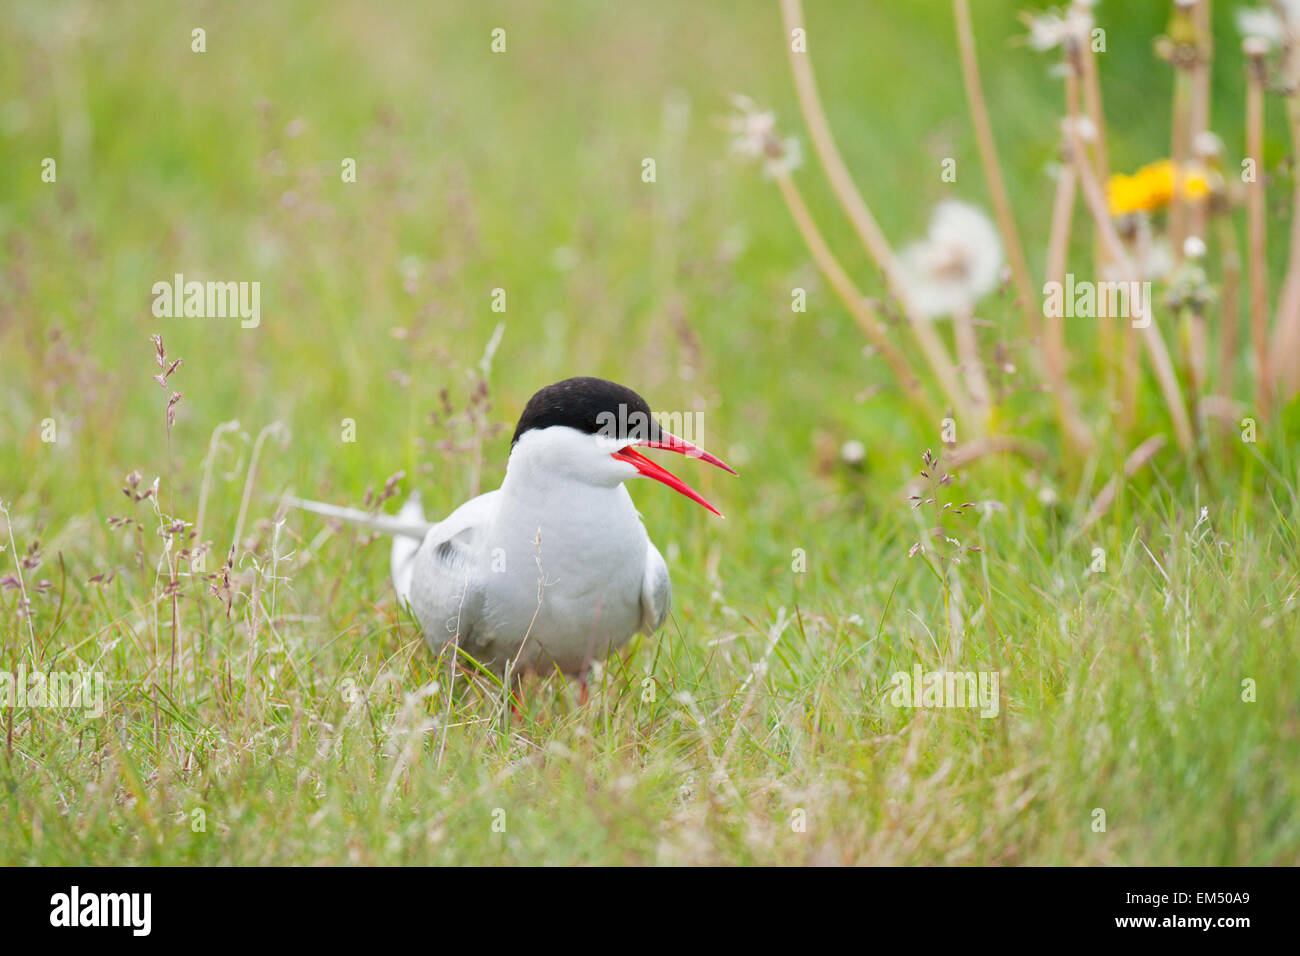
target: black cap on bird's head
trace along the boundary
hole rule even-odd
[[[705,450],[661,428],[654,418],[648,403],[634,390],[614,382],[594,377],[574,377],[547,386],[535,393],[524,408],[511,441],[512,450],[526,432],[560,426],[609,440],[616,449],[610,457],[633,465],[638,473],[666,484],[717,514],[717,510],[695,491],[671,473],[634,450],[633,445],[664,449],[702,459],[733,474],[734,470]]]
[[[600,434],[610,438],[637,441],[659,438],[660,430],[645,399],[630,388],[608,380],[592,377],[574,377],[546,386],[534,394],[521,414],[511,444],[511,448],[527,430],[563,426],[588,434]]]

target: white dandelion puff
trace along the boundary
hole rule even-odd
[[[759,110],[749,97],[737,96],[733,101],[740,113],[729,119],[728,126],[733,135],[732,151],[746,159],[762,159],[766,175],[772,176],[779,172],[788,173],[800,165],[802,157],[799,141],[793,137],[781,138],[777,132],[774,112]]]
[[[908,300],[919,316],[932,319],[969,308],[995,288],[1000,281],[1003,264],[1002,245],[996,228],[986,215],[974,206],[954,200],[946,200],[938,205],[933,212],[926,239],[909,244],[901,250],[898,262]]]
[[[1205,130],[1196,134],[1193,141],[1193,153],[1199,158],[1206,161],[1215,160],[1222,156],[1224,152],[1224,146],[1222,140],[1213,132]]]
[[[760,111],[747,97],[737,97],[734,102],[741,112],[729,119],[729,127],[734,136],[732,147],[734,152],[747,158],[756,158],[763,155],[768,142],[776,136],[775,127],[775,113],[771,111]]]
[[[848,440],[842,444],[840,451],[841,460],[846,464],[853,466],[859,466],[865,461],[866,455],[865,445],[861,441],[855,440]]]
[[[1021,19],[1030,32],[1025,36],[1029,46],[1038,52],[1044,52],[1066,44],[1070,40],[1082,46],[1089,38],[1093,22],[1089,4],[1076,4],[1063,13],[1055,9],[1038,15],[1022,14]]]
[[[1261,8],[1239,8],[1236,12],[1236,23],[1238,30],[1244,38],[1262,40],[1272,47],[1279,47],[1285,40],[1285,26],[1282,20],[1273,9]]]

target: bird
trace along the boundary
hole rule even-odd
[[[671,603],[671,581],[665,561],[651,539],[624,483],[644,476],[666,485],[722,518],[721,513],[691,486],[636,450],[641,447],[671,451],[699,459],[735,475],[735,471],[711,453],[659,426],[646,400],[630,387],[596,377],[574,377],[540,388],[526,404],[516,425],[501,487],[468,500],[438,522],[427,521],[419,496],[414,494],[394,515],[383,515],[292,497],[286,503],[327,517],[344,520],[393,535],[389,570],[398,601],[412,611],[431,650],[439,654],[449,645],[500,677],[556,671],[579,678],[584,692],[590,665],[623,647],[638,631],[651,636],[665,623]]]

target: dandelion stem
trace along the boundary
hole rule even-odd
[[[990,392],[982,361],[980,357],[973,319],[973,306],[963,306],[953,313],[957,352],[966,383],[967,389],[977,411],[986,414],[990,404]]]
[[[1107,246],[1113,261],[1117,263],[1123,276],[1132,282],[1138,278],[1136,270],[1110,218],[1102,188],[1092,171],[1076,126],[1070,124],[1069,129],[1072,157],[1082,190],[1099,232]],[[1166,345],[1155,324],[1153,316],[1147,314],[1141,330],[1157,379],[1167,404],[1179,445],[1185,451],[1190,451],[1195,443],[1189,416]]]
[[[1197,39],[1198,55],[1191,71],[1190,143],[1195,145],[1197,137],[1209,130],[1211,97],[1211,73],[1213,54],[1213,38],[1211,0],[1199,0],[1193,14]],[[1209,214],[1208,203],[1192,203],[1190,207],[1190,234],[1205,238]]]
[[[1263,174],[1264,80],[1265,64],[1263,53],[1250,56],[1247,71],[1246,127],[1246,154],[1255,166],[1253,180],[1247,184],[1247,207],[1249,246],[1248,263],[1248,279],[1250,290],[1251,335],[1257,362],[1256,395],[1260,413],[1266,415],[1271,389],[1268,349],[1268,306],[1265,207]]]
[[[1189,67],[1177,63],[1175,67],[1174,89],[1172,109],[1172,129],[1171,156],[1173,163],[1173,195],[1169,211],[1169,234],[1175,268],[1182,263],[1184,242],[1188,235],[1189,206],[1185,181],[1186,171],[1190,153],[1190,142],[1192,118],[1192,78]]]
[[[1138,336],[1130,324],[1117,317],[1111,320],[1116,323],[1121,341],[1121,365],[1119,391],[1121,429],[1127,434],[1135,426],[1138,401],[1139,369],[1139,345]],[[1150,222],[1145,212],[1135,214],[1134,236],[1133,242],[1138,262],[1151,262],[1153,254]]]
[[[1096,55],[1091,46],[1085,45],[1077,50],[1077,61],[1082,80],[1082,89],[1086,113],[1092,122],[1094,130],[1093,155],[1094,168],[1099,181],[1104,182],[1109,179],[1109,163],[1105,116]]]
[[[820,162],[835,193],[866,249],[884,274],[888,287],[902,307],[915,337],[949,401],[957,412],[966,413],[969,404],[957,378],[952,360],[932,325],[917,315],[909,299],[892,251],[887,240],[856,187],[840,155],[821,104],[808,53],[790,50],[790,59],[800,106]],[[782,0],[782,12],[787,33],[803,23],[800,0]],[[984,427],[978,416],[965,416],[980,433]]]
[[[1269,385],[1277,391],[1275,396],[1288,401],[1300,388],[1300,187],[1293,191],[1293,207],[1288,264],[1277,307],[1274,335],[1270,352],[1271,370],[1277,377]],[[1287,97],[1288,118],[1294,149],[1300,150],[1300,93],[1292,92]]]
[[[1238,313],[1241,270],[1241,259],[1236,232],[1232,222],[1224,216],[1219,216],[1217,224],[1218,228],[1221,264],[1219,364],[1216,387],[1219,393],[1225,396],[1231,395],[1238,344],[1238,333],[1239,317]]]
[[[1044,337],[1045,370],[1055,399],[1057,415],[1062,429],[1076,451],[1085,454],[1094,446],[1091,434],[1079,413],[1067,381],[1067,359],[1064,336],[1064,318],[1061,314],[1047,316]],[[1066,162],[1062,167],[1058,178],[1047,257],[1046,281],[1064,284],[1069,240],[1073,218],[1077,178],[1072,165]]]
[[[1055,400],[1057,415],[1063,432],[1076,452],[1086,455],[1093,447],[1092,435],[1081,417],[1068,385],[1063,313],[1047,317],[1042,347],[1046,376]],[[1046,281],[1064,284],[1069,240],[1072,229],[1077,177],[1069,162],[1063,165],[1058,179],[1048,244]],[[1071,123],[1078,123],[1078,82],[1077,73],[1067,57],[1066,86],[1067,114]]]
[[[1195,400],[1199,406],[1208,389],[1209,373],[1208,359],[1209,347],[1209,334],[1208,319],[1204,311],[1196,311],[1191,316],[1191,367],[1195,380],[1193,384]],[[1203,417],[1200,420],[1203,427]]]
[[[997,221],[1003,238],[1014,283],[1031,336],[1041,340],[1041,324],[1035,306],[1037,300],[1032,285],[1023,246],[1016,226],[999,159],[988,111],[981,84],[968,0],[954,0],[954,10],[966,92],[976,134],[977,142]]]
[[[1094,140],[1092,144],[1094,169],[1099,182],[1108,182],[1110,177],[1107,131],[1098,58],[1090,42],[1078,48],[1076,57],[1082,80],[1082,87],[1085,110],[1093,126]],[[1111,358],[1115,353],[1115,341],[1116,319],[1108,315],[1100,319],[1100,341],[1102,353],[1105,357],[1106,377],[1105,393],[1113,399],[1117,397],[1118,380],[1115,374],[1116,364]],[[1107,261],[1104,244],[1094,230],[1093,238],[1094,263],[1103,268]]]
[[[774,175],[792,216],[817,265],[841,299],[859,326],[889,365],[899,383],[914,403],[918,403],[933,418],[934,412],[933,403],[922,391],[904,356],[890,341],[886,329],[827,245],[787,170],[779,170]]]

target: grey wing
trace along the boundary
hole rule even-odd
[[[641,592],[641,631],[648,635],[656,633],[666,620],[671,603],[671,582],[666,564],[660,553],[652,542],[647,542],[647,557]]]
[[[469,501],[428,532],[413,560],[409,604],[420,623],[427,642],[436,653],[455,638],[460,646],[473,653],[474,632],[483,608],[483,585],[479,541],[495,504],[495,491]]]

